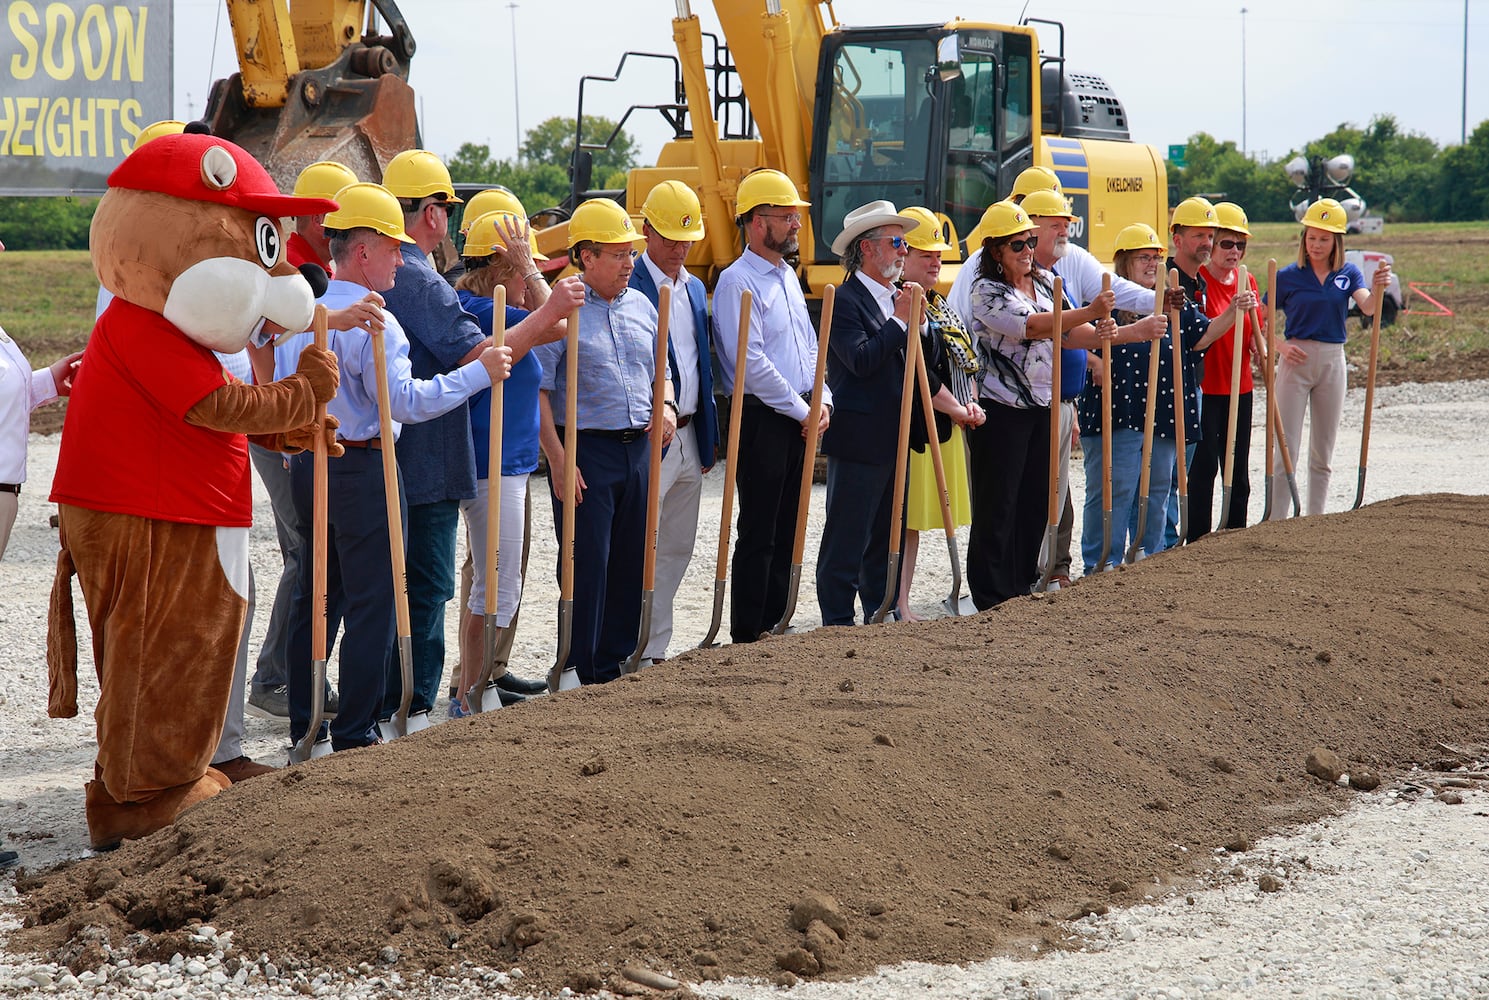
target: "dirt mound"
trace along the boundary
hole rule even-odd
[[[237,948],[335,968],[372,962],[391,944],[403,968],[521,964],[533,988],[600,986],[626,965],[668,970],[686,981],[738,974],[846,975],[898,960],[964,961],[1059,937],[1059,921],[1188,878],[1220,848],[1342,807],[1354,793],[1309,775],[1304,765],[1315,746],[1338,751],[1347,767],[1385,771],[1430,756],[1436,743],[1483,739],[1489,714],[1485,675],[1489,499],[1435,496],[1393,500],[1356,512],[1231,532],[1046,598],[1023,600],[977,618],[817,632],[682,656],[622,682],[446,725],[381,748],[340,755],[242,785],[191,811],[172,830],[44,877],[29,896],[30,920],[11,946],[74,956],[89,924],[106,928],[116,946],[134,930],[158,936],[167,955],[194,921],[234,931]]]

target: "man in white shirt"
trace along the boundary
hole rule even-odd
[[[705,234],[701,205],[694,191],[680,181],[664,181],[652,189],[641,209],[647,247],[628,283],[657,306],[661,287],[671,287],[668,347],[678,431],[662,460],[654,593],[649,637],[644,637],[642,664],[664,660],[673,633],[673,601],[691,560],[696,536],[703,476],[716,461],[718,430],[709,339],[706,287],[684,267],[688,252]]]
[[[777,624],[785,612],[797,507],[816,364],[816,338],[799,279],[784,257],[797,252],[803,202],[789,176],[763,168],[744,178],[736,193],[737,220],[747,247],[742,256],[722,272],[715,290],[713,328],[725,389],[732,396],[731,419],[741,420],[736,472],[739,502],[737,537],[731,573],[731,636],[734,642],[753,642]],[[744,386],[733,385],[742,292],[752,292]],[[829,425],[832,394],[824,385],[819,433]]]

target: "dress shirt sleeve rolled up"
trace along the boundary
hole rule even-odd
[[[756,397],[773,409],[799,422],[806,419],[810,411],[808,404],[795,389],[791,381],[766,354],[763,333],[769,303],[762,302],[765,296],[756,288],[753,298],[745,364],[745,392]],[[743,283],[721,280],[715,292],[714,311],[715,346],[720,358],[726,384],[732,382],[739,331],[738,324]],[[825,400],[831,400],[824,385]]]

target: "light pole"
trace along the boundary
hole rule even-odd
[[[1246,79],[1246,20],[1247,8],[1243,6],[1240,10],[1241,24],[1241,91],[1242,133],[1241,150],[1244,156],[1247,152],[1247,122],[1246,99],[1247,84]]]
[[[518,48],[516,22],[515,18],[518,4],[513,0],[506,5],[511,13],[512,43],[512,58],[514,93],[514,121],[516,137],[516,158],[520,163],[521,157],[522,133],[520,122],[520,100],[518,86],[519,77],[517,52]]]
[[[1468,0],[1464,0],[1463,50],[1462,103],[1461,136],[1461,144],[1466,145],[1467,101],[1468,45],[1469,10]]]

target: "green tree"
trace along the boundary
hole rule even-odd
[[[87,249],[92,216],[98,202],[97,198],[45,197],[16,197],[0,199],[0,243],[13,250],[60,249]]]
[[[1450,147],[1440,156],[1440,169],[1433,194],[1433,201],[1438,207],[1437,218],[1445,221],[1489,219],[1489,119],[1478,125],[1466,144]]]
[[[464,143],[447,164],[454,182],[505,186],[511,190],[530,213],[558,205],[569,197],[570,187],[567,168],[547,163],[518,163],[494,158],[488,146],[481,144]]]
[[[617,173],[622,174],[637,165],[638,157],[635,140],[623,130],[618,130],[615,122],[604,117],[585,115],[582,140],[587,143],[603,143],[615,133],[607,149],[593,151],[593,180],[609,184]],[[560,116],[547,119],[528,131],[521,150],[523,156],[529,163],[546,163],[566,169],[570,164],[575,141],[575,119]]]

